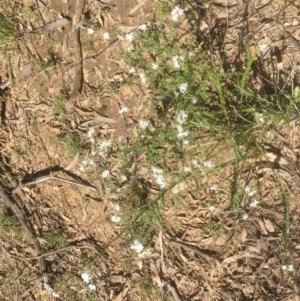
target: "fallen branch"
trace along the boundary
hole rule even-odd
[[[98,191],[94,187],[80,183],[70,180],[58,177],[52,176],[54,175],[48,175],[50,176],[45,176],[38,178],[37,179],[23,184],[22,182],[19,182],[18,186],[12,190],[12,194],[14,194],[25,187],[28,186],[34,185],[45,182],[45,181],[54,180],[59,181],[65,183],[71,184],[77,186],[86,188],[90,189],[94,191]]]
[[[1,184],[0,185],[0,200],[2,200],[4,204],[8,206],[14,213],[23,228],[27,233],[32,240],[35,248],[36,253],[38,254],[37,257],[41,252],[41,248],[39,243],[35,236],[33,235],[31,230],[27,223],[26,222],[23,214],[19,208],[9,197],[5,191]],[[46,266],[44,258],[40,258],[39,263],[40,269],[41,274],[45,271],[46,267]]]
[[[46,253],[35,256],[26,257],[15,255],[11,253],[7,250],[5,246],[0,242],[0,243],[5,251],[12,257],[17,259],[26,260],[34,260],[38,259],[54,254],[64,251],[68,249],[74,249],[72,248],[83,249],[90,249],[96,251],[97,251],[96,248],[90,245],[85,245],[81,246],[75,245],[71,245],[55,250],[47,252]]]

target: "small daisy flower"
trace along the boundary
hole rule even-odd
[[[183,166],[185,167],[183,169],[185,173],[190,173],[191,172],[191,168],[187,166]]]
[[[196,159],[193,159],[192,162],[193,166],[197,168],[201,167],[201,166]]]
[[[54,292],[52,292],[52,296],[55,298],[60,298],[60,295]]]
[[[88,284],[90,281],[90,277],[88,273],[85,272],[81,274],[81,277],[84,282]]]
[[[179,58],[177,55],[172,57],[173,65],[175,69],[179,69],[181,67],[179,62]]]
[[[143,130],[146,130],[149,125],[149,122],[144,120],[140,120],[139,125]]]
[[[88,161],[87,160],[83,160],[82,163],[83,166],[87,166],[88,165]]]
[[[147,81],[146,77],[144,73],[143,73],[139,74],[139,75],[141,82],[142,83],[146,83]]]
[[[134,240],[133,244],[130,246],[130,249],[134,250],[135,252],[140,253],[143,251],[144,247],[138,240]]]
[[[93,28],[88,28],[87,31],[88,35],[93,35],[95,32]]]
[[[101,175],[103,179],[105,179],[110,175],[110,171],[108,170],[104,170]]]
[[[259,201],[255,200],[254,200],[250,203],[250,207],[253,208],[257,207],[257,206],[259,203]]]
[[[197,98],[195,97],[192,98],[192,103],[195,104],[197,103]]]
[[[283,271],[287,270],[287,266],[286,265],[282,265],[281,268]]]
[[[267,44],[263,43],[261,44],[259,44],[259,48],[260,52],[262,52],[267,48]]]
[[[290,272],[294,272],[294,268],[293,265],[288,265],[287,271],[288,270]]]
[[[208,209],[210,212],[214,212],[216,209],[216,207],[212,205],[210,205]]]
[[[213,168],[214,166],[214,164],[209,160],[205,161],[204,160],[203,165],[208,168]]]
[[[129,108],[127,107],[122,107],[119,111],[119,113],[123,115],[124,114],[129,112]]]
[[[105,32],[102,36],[105,40],[109,40],[110,38],[110,34],[107,32]]]
[[[87,134],[90,139],[93,135],[95,131],[94,128],[90,128]]]
[[[146,31],[148,27],[147,24],[143,23],[145,24],[140,25],[139,28],[140,30],[145,31]]]
[[[186,122],[188,116],[186,112],[183,110],[181,110],[178,114],[176,118],[177,123],[182,124]]]
[[[158,64],[156,63],[152,63],[152,68],[153,70],[157,70],[158,68]]]
[[[119,212],[121,209],[120,205],[118,204],[117,204],[113,207],[116,207],[114,209]]]
[[[244,213],[246,214],[243,214],[242,219],[246,221],[247,219],[248,221],[248,214]]]
[[[133,67],[131,67],[130,71],[129,69],[129,74],[134,74],[136,71],[137,70]]]
[[[127,181],[127,177],[123,174],[119,176],[121,177],[120,178],[121,182],[123,182]]]
[[[213,184],[210,188],[211,191],[216,191],[217,189],[217,185],[215,184]]]
[[[162,189],[166,187],[167,186],[167,182],[165,180],[163,174],[163,170],[157,167],[153,166],[151,168],[153,175],[154,178],[156,182]]]
[[[130,42],[132,42],[134,38],[133,33],[129,33],[125,35],[125,39],[129,41]]]
[[[111,221],[117,223],[118,223],[122,220],[121,219],[119,216],[115,215],[114,214],[111,218]]]
[[[91,153],[92,156],[94,156],[98,153],[94,150],[92,150]]]
[[[256,194],[256,192],[257,191],[253,190],[249,192],[248,195],[249,196],[251,197],[252,196]]]
[[[177,133],[178,131],[177,136],[179,138],[183,138],[188,136],[188,131],[184,131],[181,125],[179,125],[175,128],[177,128]]]
[[[188,141],[190,140],[184,139],[183,142],[184,145],[189,145],[190,142]]]
[[[188,84],[186,83],[182,83],[179,87],[180,92],[183,94],[185,94],[187,90],[188,86]]]
[[[184,12],[184,10],[178,6],[175,6],[174,9],[172,9],[171,13],[172,19],[174,22],[178,22],[180,16],[182,16]]]
[[[88,286],[91,291],[96,291],[96,286],[95,285],[90,283]]]
[[[117,37],[119,40],[123,40],[124,38],[122,35],[118,34]]]
[[[244,189],[244,191],[247,195],[251,190],[251,187],[250,186],[246,186]]]

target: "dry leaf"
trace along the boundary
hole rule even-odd
[[[261,229],[261,231],[263,235],[267,235],[268,233],[262,220],[259,219],[259,221],[258,219],[259,225]]]
[[[275,232],[275,228],[273,224],[270,220],[266,219],[265,218],[264,223],[266,228],[268,232],[273,233],[271,232]]]
[[[150,265],[151,275],[153,283],[158,285],[160,288],[162,285],[161,280],[158,273],[157,269],[154,263],[151,260]]]
[[[60,19],[51,23],[46,24],[45,26],[41,27],[31,33],[41,35],[57,29],[63,26],[70,24],[70,21],[68,19],[64,18]]]
[[[64,170],[69,171],[73,169],[76,165],[78,161],[79,155],[79,153],[77,153],[74,157],[72,161],[68,164],[69,165],[65,167]]]
[[[240,232],[240,237],[243,244],[246,240],[247,236],[247,232],[245,228],[246,227],[243,227],[241,233]]]
[[[130,10],[129,15],[128,13],[129,16],[136,12],[141,6],[145,4],[147,0],[143,0]]]
[[[122,301],[126,299],[124,299],[126,296],[128,291],[128,287],[125,287],[124,290],[117,295],[116,298],[113,299],[113,301]]]
[[[46,124],[45,126],[44,124],[44,128],[54,133],[59,134],[60,134],[60,129],[52,127]]]
[[[17,80],[20,80],[27,76],[31,74],[33,66],[35,65],[33,61],[31,61],[31,62],[27,64],[17,76]]]

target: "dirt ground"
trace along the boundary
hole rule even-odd
[[[110,193],[100,177],[103,170],[109,165],[112,179],[117,179],[120,173],[118,159],[100,160],[81,171],[83,161],[93,159],[88,134],[89,128],[95,128],[96,145],[105,140],[115,141],[113,150],[124,147],[134,135],[134,124],[148,113],[146,100],[150,92],[144,86],[124,84],[129,68],[120,56],[120,50],[131,46],[128,41],[120,41],[113,35],[108,42],[102,37],[105,32],[126,33],[146,21],[151,22],[158,1],[113,0],[109,2],[86,0],[83,10],[89,18],[80,30],[80,50],[76,43],[71,23],[63,28],[41,35],[34,34],[24,35],[16,50],[8,55],[0,54],[0,86],[11,80],[10,86],[0,89],[1,105],[0,149],[1,153],[1,185],[20,209],[33,237],[15,223],[13,210],[1,203],[0,229],[0,300],[51,300],[55,298],[40,283],[48,283],[60,296],[60,300],[194,300],[299,300],[299,254],[300,180],[298,172],[300,132],[296,123],[282,127],[284,142],[278,138],[278,143],[283,151],[285,170],[261,169],[256,164],[243,181],[260,187],[259,198],[266,204],[246,223],[237,220],[228,202],[229,190],[202,191],[196,196],[184,189],[178,196],[182,205],[178,207],[171,198],[162,207],[165,227],[157,225],[147,249],[141,256],[130,252],[131,238],[122,236],[122,225],[110,221],[117,204],[123,205],[124,190]],[[300,43],[299,2],[278,0],[268,1],[219,0],[215,1],[181,1],[181,6],[187,6],[195,12],[199,39],[209,41],[207,51],[217,62],[224,60],[227,71],[239,70],[245,63],[245,53],[240,52],[240,43],[248,43],[253,54],[261,53],[253,69],[251,79],[257,87],[257,92],[266,93],[264,88],[270,74],[277,73],[278,84],[283,84],[292,89],[300,84]],[[38,1],[24,0],[6,2],[16,9],[20,21],[19,30],[30,32],[62,17],[73,18],[76,10],[76,0],[50,0]],[[24,183],[50,174],[79,183],[83,183],[84,187],[56,180],[52,180],[25,187],[12,194],[12,189],[17,187],[20,180]],[[98,290],[90,292],[79,276],[88,269]],[[77,55],[82,49],[83,82],[80,88],[76,79],[80,71]],[[213,215],[199,203],[199,199],[207,203],[212,202],[219,207]],[[118,111],[124,106],[130,107],[129,125]],[[282,264],[293,265],[294,271],[286,274],[281,268]],[[283,248],[289,249],[289,262],[283,262]],[[282,196],[281,185],[290,191],[289,197]],[[70,245],[70,249],[64,252],[50,252]],[[92,25],[96,32],[90,36],[86,29]],[[273,151],[268,151],[266,161],[272,161]],[[232,176],[233,171],[229,168],[222,171]],[[79,142],[72,144],[73,137],[81,137]],[[262,52],[258,51],[261,44],[268,45]],[[107,8],[106,3],[110,9],[101,15],[99,11]],[[47,252],[51,253],[41,258],[36,256]],[[234,155],[223,152],[219,157]],[[64,113],[58,109],[64,103]],[[212,181],[219,182],[216,175]]]

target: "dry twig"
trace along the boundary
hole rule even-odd
[[[71,184],[77,186],[86,188],[90,189],[94,191],[97,191],[96,188],[80,183],[70,180],[58,177],[52,176],[54,175],[50,175],[48,176],[44,176],[37,179],[23,184],[22,182],[19,183],[17,187],[12,190],[12,194],[14,194],[20,190],[27,186],[34,185],[47,181],[52,180],[60,181],[61,182]]]

